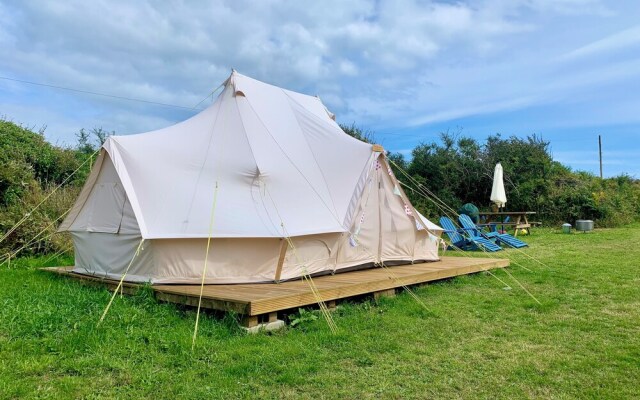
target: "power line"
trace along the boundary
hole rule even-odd
[[[409,138],[428,139],[427,135],[408,134],[404,133],[388,132],[374,132],[374,135],[379,135],[388,136],[386,135],[397,136],[407,138]]]
[[[23,80],[8,77],[0,76],[0,79],[38,86],[70,91],[80,93],[88,94],[105,97],[118,99],[123,100],[139,102],[143,103],[183,109],[189,110],[193,110],[212,94],[208,95],[194,107],[189,107],[170,104],[127,97],[101,93],[91,91],[76,89],[60,86]]]

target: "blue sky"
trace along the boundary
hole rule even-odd
[[[561,0],[397,1],[260,1],[165,1],[61,1],[0,1],[0,76],[189,107],[193,107],[222,82],[233,68],[248,76],[304,93],[317,94],[342,122],[370,129],[387,149],[408,154],[418,142],[436,140],[440,131],[457,131],[483,141],[489,134],[525,136],[536,133],[550,142],[554,158],[576,169],[598,172],[597,135],[602,134],[605,176],[627,173],[640,179],[640,3],[636,1]],[[73,93],[0,79],[0,115],[29,126],[47,126],[46,137],[56,144],[73,144],[78,129],[100,127],[121,135],[142,132],[177,123],[198,111]]]

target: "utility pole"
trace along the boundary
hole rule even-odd
[[[601,135],[598,136],[599,148],[599,157],[600,175],[601,180],[603,177],[602,158],[602,146]]]

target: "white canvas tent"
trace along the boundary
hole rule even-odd
[[[438,260],[437,244],[441,229],[420,216],[410,203],[387,164],[382,148],[361,142],[344,133],[318,98],[275,87],[234,72],[225,82],[223,91],[211,106],[188,120],[166,128],[146,133],[108,138],[77,201],[58,230],[72,233],[75,249],[75,272],[117,278],[125,272],[141,239],[145,239],[143,249],[133,261],[125,280],[158,283],[201,283],[207,239],[212,238],[205,283],[270,282],[383,262],[413,262],[419,260]],[[216,194],[214,225],[209,229]],[[291,238],[292,248],[284,238]]]

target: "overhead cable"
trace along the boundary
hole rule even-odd
[[[193,110],[205,100],[214,93],[210,94],[193,107],[182,106],[158,102],[115,95],[96,92],[92,91],[77,89],[55,85],[36,82],[13,78],[0,76],[0,79],[10,81],[33,85],[74,92],[117,99],[144,103],[189,110]]]

